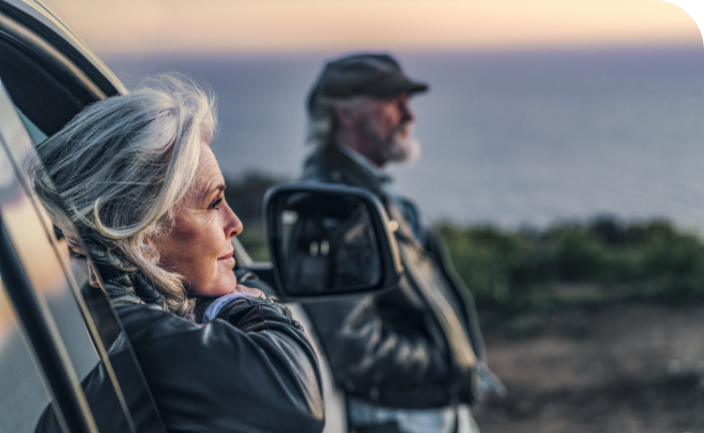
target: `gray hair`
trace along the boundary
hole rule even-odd
[[[174,208],[186,194],[194,181],[203,142],[210,143],[216,131],[215,99],[191,82],[173,73],[145,81],[131,93],[106,99],[88,106],[56,134],[37,146],[38,153],[45,166],[35,169],[33,186],[55,224],[70,238],[75,228],[88,246],[108,255],[117,267],[126,271],[140,271],[153,282],[164,300],[168,310],[187,317],[191,314],[182,276],[158,266],[159,255],[150,241],[169,232],[172,225]]]
[[[358,110],[362,108],[371,97],[365,96],[359,96],[345,99],[341,98],[331,98],[318,96],[314,110],[308,112],[307,135],[307,143],[323,147],[333,143],[337,132],[337,110],[340,108],[347,108],[353,110]]]

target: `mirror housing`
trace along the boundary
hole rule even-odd
[[[353,187],[306,182],[274,186],[267,192],[264,203],[268,241],[279,298],[284,301],[301,301],[333,296],[362,294],[381,291],[395,287],[398,283],[402,267],[395,238],[390,221],[379,199],[368,191]]]

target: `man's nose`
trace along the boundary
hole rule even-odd
[[[415,117],[413,112],[411,110],[406,101],[402,101],[400,105],[401,119],[402,123],[411,122],[413,121]]]

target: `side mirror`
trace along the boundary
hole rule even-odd
[[[280,298],[284,300],[302,300],[333,295],[357,294],[393,288],[398,283],[402,269],[395,238],[390,228],[391,224],[378,198],[365,190],[351,187],[311,183],[300,183],[276,186],[269,190],[265,198],[265,211],[269,246]]]

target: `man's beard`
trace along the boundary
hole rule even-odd
[[[420,143],[415,138],[412,133],[412,126],[410,122],[403,123],[388,136],[383,137],[375,123],[369,122],[366,129],[370,139],[376,146],[380,155],[385,161],[402,162],[411,162],[415,161],[420,157],[421,151]]]

